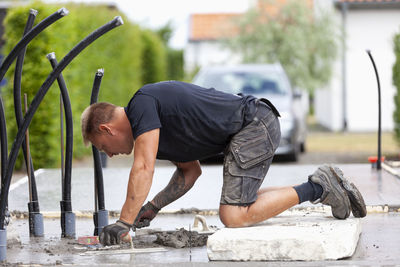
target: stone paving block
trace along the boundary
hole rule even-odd
[[[243,228],[224,228],[209,237],[207,244],[207,251],[209,259],[213,261],[299,261],[334,260],[349,257],[354,253],[358,242],[361,231],[361,219],[351,217],[345,220],[338,220],[329,215],[325,212],[302,212],[286,212],[279,216],[268,220],[256,226]]]

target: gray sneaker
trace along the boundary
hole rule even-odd
[[[349,198],[343,187],[341,186],[340,181],[337,174],[327,165],[323,165],[316,170],[309,178],[313,182],[322,186],[323,190],[322,196],[317,200],[312,203],[320,203],[331,206],[333,216],[338,219],[345,219],[349,217],[351,207]]]
[[[330,167],[332,171],[340,182],[342,186],[345,190],[349,198],[351,206],[352,214],[353,212],[354,217],[361,218],[366,216],[367,214],[366,206],[363,198],[360,192],[354,184],[350,182],[344,177],[343,172],[337,167],[332,165],[328,167]]]

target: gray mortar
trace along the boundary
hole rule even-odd
[[[208,234],[200,234],[194,231],[188,231],[182,228],[177,231],[170,231],[156,232],[155,234],[157,237],[155,243],[165,246],[177,248],[200,247],[205,246],[208,238]]]

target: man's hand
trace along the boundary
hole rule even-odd
[[[121,220],[117,220],[117,222],[113,224],[108,225],[104,227],[100,235],[100,241],[104,246],[111,245],[120,244],[122,240],[124,242],[129,242],[130,240],[129,232],[132,225],[129,224]]]
[[[134,228],[139,228],[146,227],[150,225],[150,221],[156,216],[160,209],[155,206],[150,202],[148,202],[141,208],[133,224]]]

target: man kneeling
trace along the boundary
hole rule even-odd
[[[136,92],[125,108],[108,103],[95,103],[84,110],[81,121],[82,133],[85,144],[92,143],[96,148],[110,156],[121,154],[130,154],[135,146],[133,155],[134,161],[130,172],[126,198],[118,222],[104,227],[99,239],[105,246],[120,243],[123,237],[129,233],[131,227],[139,228],[149,226],[150,222],[162,208],[184,195],[194,184],[201,174],[200,160],[224,152],[223,185],[219,210],[220,219],[226,227],[242,227],[252,225],[275,216],[293,206],[306,201],[319,202],[331,206],[333,217],[346,220],[352,210],[354,217],[365,217],[366,209],[362,196],[354,185],[346,180],[341,170],[334,166],[324,165],[309,176],[308,181],[300,185],[277,188],[259,189],[266,175],[280,141],[279,111],[266,99],[258,99],[252,96],[239,96],[218,91],[212,88],[208,89],[182,82],[169,81],[146,85]],[[143,205],[151,187],[156,159],[171,160],[177,167],[168,185],[149,202]]]

